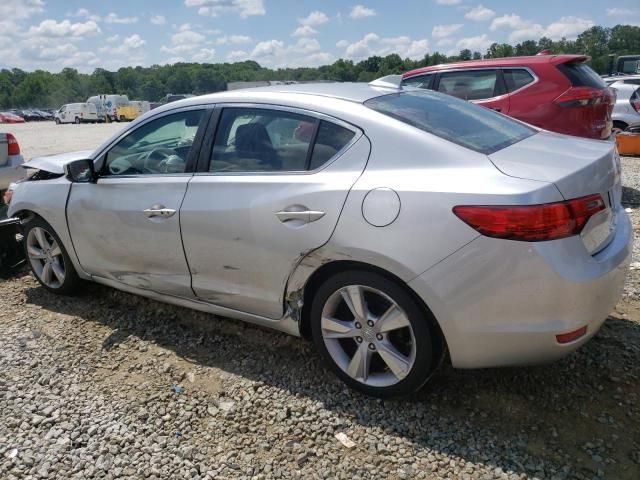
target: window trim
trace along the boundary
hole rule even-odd
[[[206,137],[207,139],[202,146],[198,162],[198,167],[195,173],[196,176],[216,176],[220,177],[231,176],[266,176],[301,175],[309,175],[314,174],[326,168],[333,163],[356,143],[364,134],[360,128],[341,119],[322,113],[301,108],[275,104],[243,102],[226,102],[216,104],[214,112],[207,128]],[[281,111],[306,116],[316,120],[316,126],[310,146],[314,147],[320,125],[320,121],[324,120],[352,131],[355,135],[347,144],[325,163],[314,170],[280,171],[256,171],[234,172],[213,172],[209,171],[213,148],[218,132],[218,125],[224,109],[257,109]],[[307,154],[307,162],[310,162],[314,148],[309,148]]]
[[[110,178],[151,178],[159,176],[190,176],[195,172],[196,162],[203,143],[202,141],[209,124],[210,120],[215,104],[199,104],[176,108],[157,113],[158,114],[149,117],[127,129],[94,154],[94,162],[96,171],[99,172],[98,180]],[[103,170],[108,152],[124,138],[135,131],[151,122],[166,116],[193,110],[203,110],[203,117],[196,133],[192,147],[187,160],[186,171],[181,173],[169,174],[142,174],[120,175],[103,175]]]

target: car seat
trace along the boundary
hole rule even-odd
[[[240,157],[256,159],[267,166],[272,170],[281,170],[282,165],[274,148],[265,126],[258,123],[249,123],[238,127],[235,136],[235,140],[236,154]]]

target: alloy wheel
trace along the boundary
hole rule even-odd
[[[400,383],[411,371],[416,359],[416,343],[414,333],[408,316],[396,302],[383,292],[371,287],[360,285],[350,285],[339,289],[329,296],[323,308],[321,319],[321,330],[324,343],[329,353],[337,366],[353,379],[366,385],[376,387],[387,387]]]
[[[66,274],[64,259],[62,250],[53,236],[43,228],[39,227],[34,227],[28,233],[26,241],[27,251],[27,255],[33,270],[43,284],[52,289],[60,288],[64,282]]]

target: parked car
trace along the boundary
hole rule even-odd
[[[0,123],[25,123],[25,119],[11,112],[0,112]]]
[[[63,105],[54,116],[56,124],[69,123],[75,123],[77,124],[90,122],[94,123],[99,120],[96,107],[93,103],[73,103],[69,104]]]
[[[612,86],[619,84],[627,84],[640,85],[640,75],[616,75],[614,76],[603,77],[603,79],[607,85]]]
[[[87,102],[95,105],[97,110],[98,116],[101,121],[113,122],[118,120],[117,108],[121,106],[125,106],[129,104],[129,100],[126,95],[112,94],[102,94],[87,98]]]
[[[640,125],[640,86],[632,84],[620,84],[616,83],[611,86],[616,92],[617,96],[616,103],[614,107],[612,115],[614,132],[624,131],[627,127]]]
[[[610,136],[612,129],[611,115],[616,96],[586,63],[590,57],[577,55],[537,55],[528,57],[515,57],[472,61],[427,67],[404,73],[404,85],[431,89],[465,99],[544,129],[565,134],[604,140]]]
[[[14,135],[10,133],[0,133],[0,204],[2,199],[4,192],[12,182],[16,181],[24,176],[24,170],[20,167],[23,163],[23,158],[20,151],[20,146]]]
[[[93,152],[79,152],[31,160],[29,166],[47,174],[16,185],[8,214],[23,218],[26,251],[33,273],[45,289],[58,294],[72,293],[82,278],[166,302],[239,319],[313,339],[321,355],[343,381],[362,392],[383,397],[407,394],[421,388],[448,350],[454,367],[472,368],[545,362],[565,356],[594,336],[619,298],[631,256],[632,230],[621,201],[620,162],[613,143],[565,136],[540,130],[460,99],[434,92],[400,88],[400,75],[367,84],[302,84],[223,92],[167,104],[134,121]]]
[[[131,121],[136,119],[140,114],[140,109],[136,106],[130,104],[122,106],[118,106],[116,110],[116,117],[117,121]]]
[[[35,121],[41,121],[42,117],[39,115],[29,110],[22,110],[14,109],[10,112],[22,118],[26,121],[28,122]]]

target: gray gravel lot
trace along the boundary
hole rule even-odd
[[[543,367],[457,371],[445,366],[421,393],[402,401],[384,401],[364,397],[348,390],[322,367],[311,343],[248,325],[150,301],[97,285],[88,285],[84,293],[71,299],[47,294],[28,273],[0,284],[0,478],[195,478],[348,478],[460,478],[464,479],[585,478],[639,479],[640,471],[640,265],[630,273],[623,298],[598,335],[581,350],[561,361]],[[624,160],[625,201],[629,202],[637,236],[640,227],[640,158]],[[335,438],[335,434],[344,433],[355,445],[349,449]]]

